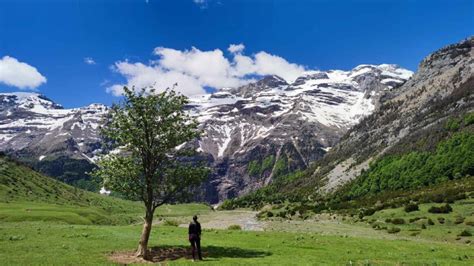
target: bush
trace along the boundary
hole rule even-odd
[[[424,223],[421,225],[421,229],[426,229],[427,228],[425,224]]]
[[[359,215],[358,215],[360,219],[361,219],[366,216],[370,216],[374,214],[376,211],[376,210],[371,208],[367,209],[363,208],[361,209],[359,209]]]
[[[412,223],[422,219],[421,217],[414,217],[416,218],[411,218],[409,219],[409,223]]]
[[[405,224],[405,220],[402,218],[393,218],[392,220],[391,218],[391,223],[394,224],[398,225],[403,224]]]
[[[268,211],[263,211],[258,213],[257,216],[257,218],[262,219],[270,218],[274,216],[274,213],[272,211],[266,210]]]
[[[457,224],[462,224],[464,222],[465,218],[460,216],[457,216],[455,219],[454,223]]]
[[[418,204],[412,203],[407,204],[404,208],[405,212],[409,212],[418,211],[419,209],[419,208]]]
[[[427,222],[429,226],[430,225],[434,225],[434,223],[432,219],[430,217]]]
[[[373,229],[378,230],[380,229],[380,225],[376,223],[375,222],[372,226]]]
[[[473,112],[466,114],[464,117],[464,123],[466,126],[472,124],[474,124],[474,112]]]
[[[394,234],[397,233],[401,231],[401,229],[397,227],[392,227],[390,228],[386,231],[390,234]]]
[[[242,230],[241,226],[239,225],[234,225],[236,224],[228,226],[227,230]]]
[[[179,226],[179,222],[175,220],[164,220],[163,225],[166,226],[172,226],[177,227]]]
[[[470,226],[474,226],[474,221],[466,221],[465,224]]]
[[[445,218],[441,217],[438,217],[437,219],[440,224],[444,224],[445,222]]]
[[[448,204],[444,204],[446,205],[438,206],[440,207],[434,206],[430,207],[428,211],[428,212],[433,213],[448,213],[452,212],[452,207]]]
[[[472,233],[467,230],[465,230],[461,231],[458,235],[459,236],[465,237],[469,237],[472,236]]]

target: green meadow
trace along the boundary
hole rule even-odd
[[[305,219],[286,219],[275,217],[263,220],[256,220],[257,212],[249,210],[215,211],[206,204],[165,205],[157,209],[150,241],[154,262],[169,265],[180,265],[193,264],[190,258],[186,226],[192,215],[198,214],[204,229],[202,243],[205,260],[197,263],[208,265],[474,265],[474,249],[471,242],[474,237],[467,235],[474,233],[474,198],[468,198],[451,203],[452,211],[448,213],[429,213],[428,208],[444,204],[420,204],[417,211],[407,212],[402,208],[380,210],[363,218],[324,213]],[[79,190],[39,174],[26,167],[0,158],[6,167],[0,173],[0,265],[100,265],[139,264],[139,260],[127,260],[136,248],[140,234],[143,209],[139,203],[99,195]],[[394,233],[391,228],[399,228]]]
[[[338,216],[336,220],[331,219],[282,221],[276,220],[264,222],[266,231],[256,231],[205,229],[202,242],[205,260],[199,264],[222,265],[398,265],[474,265],[474,249],[468,241],[473,237],[463,237],[456,239],[460,231],[474,227],[466,224],[454,224],[454,218],[457,214],[444,215],[449,222],[440,225],[436,218],[434,225],[428,225],[427,229],[411,230],[420,228],[419,221],[413,224],[395,225],[402,230],[396,234],[391,234],[383,230],[376,230],[371,227],[371,220],[384,221],[389,217],[409,219],[418,215],[429,215],[423,210],[428,206],[423,206],[419,212],[406,214],[400,209],[382,210],[366,220],[355,222]],[[114,264],[113,254],[119,252],[132,252],[136,247],[141,228],[141,224],[115,225],[106,225],[97,211],[58,205],[36,205],[25,210],[25,204],[9,203],[1,205],[0,216],[0,257],[3,265],[23,265],[38,264],[47,265]],[[150,246],[160,252],[167,254],[163,259],[169,265],[190,264],[186,228],[179,226],[168,226],[158,222],[153,228]],[[169,219],[186,220],[194,213],[200,213],[205,227],[207,221],[220,219],[229,216],[232,212],[211,211],[206,205],[186,205],[164,206],[158,212],[157,221]],[[473,207],[473,200],[454,204],[453,207],[472,219]],[[414,236],[412,232],[420,232]]]

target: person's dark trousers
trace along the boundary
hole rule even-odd
[[[197,250],[199,260],[202,260],[202,257],[200,243],[200,238],[198,237],[193,237],[195,238],[191,238],[190,243],[191,241],[192,251],[192,255],[194,260],[196,257],[196,252]]]

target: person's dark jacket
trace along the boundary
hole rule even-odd
[[[201,226],[199,222],[195,221],[194,221],[192,222],[191,222],[188,228],[188,233],[190,237],[197,237],[199,238],[201,234]]]

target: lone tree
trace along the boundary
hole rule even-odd
[[[197,163],[190,158],[192,150],[177,147],[182,144],[192,140],[199,136],[197,128],[197,122],[185,112],[184,107],[188,101],[186,97],[178,94],[171,90],[160,93],[151,90],[147,93],[144,89],[137,93],[125,87],[124,92],[124,101],[117,105],[113,106],[102,132],[110,148],[116,147],[120,152],[113,152],[101,158],[96,169],[93,174],[103,179],[107,188],[120,193],[129,199],[142,201],[145,206],[144,224],[136,255],[148,259],[148,241],[150,236],[155,209],[161,205],[181,199],[189,194],[191,188],[200,184],[207,175],[208,170]]]

